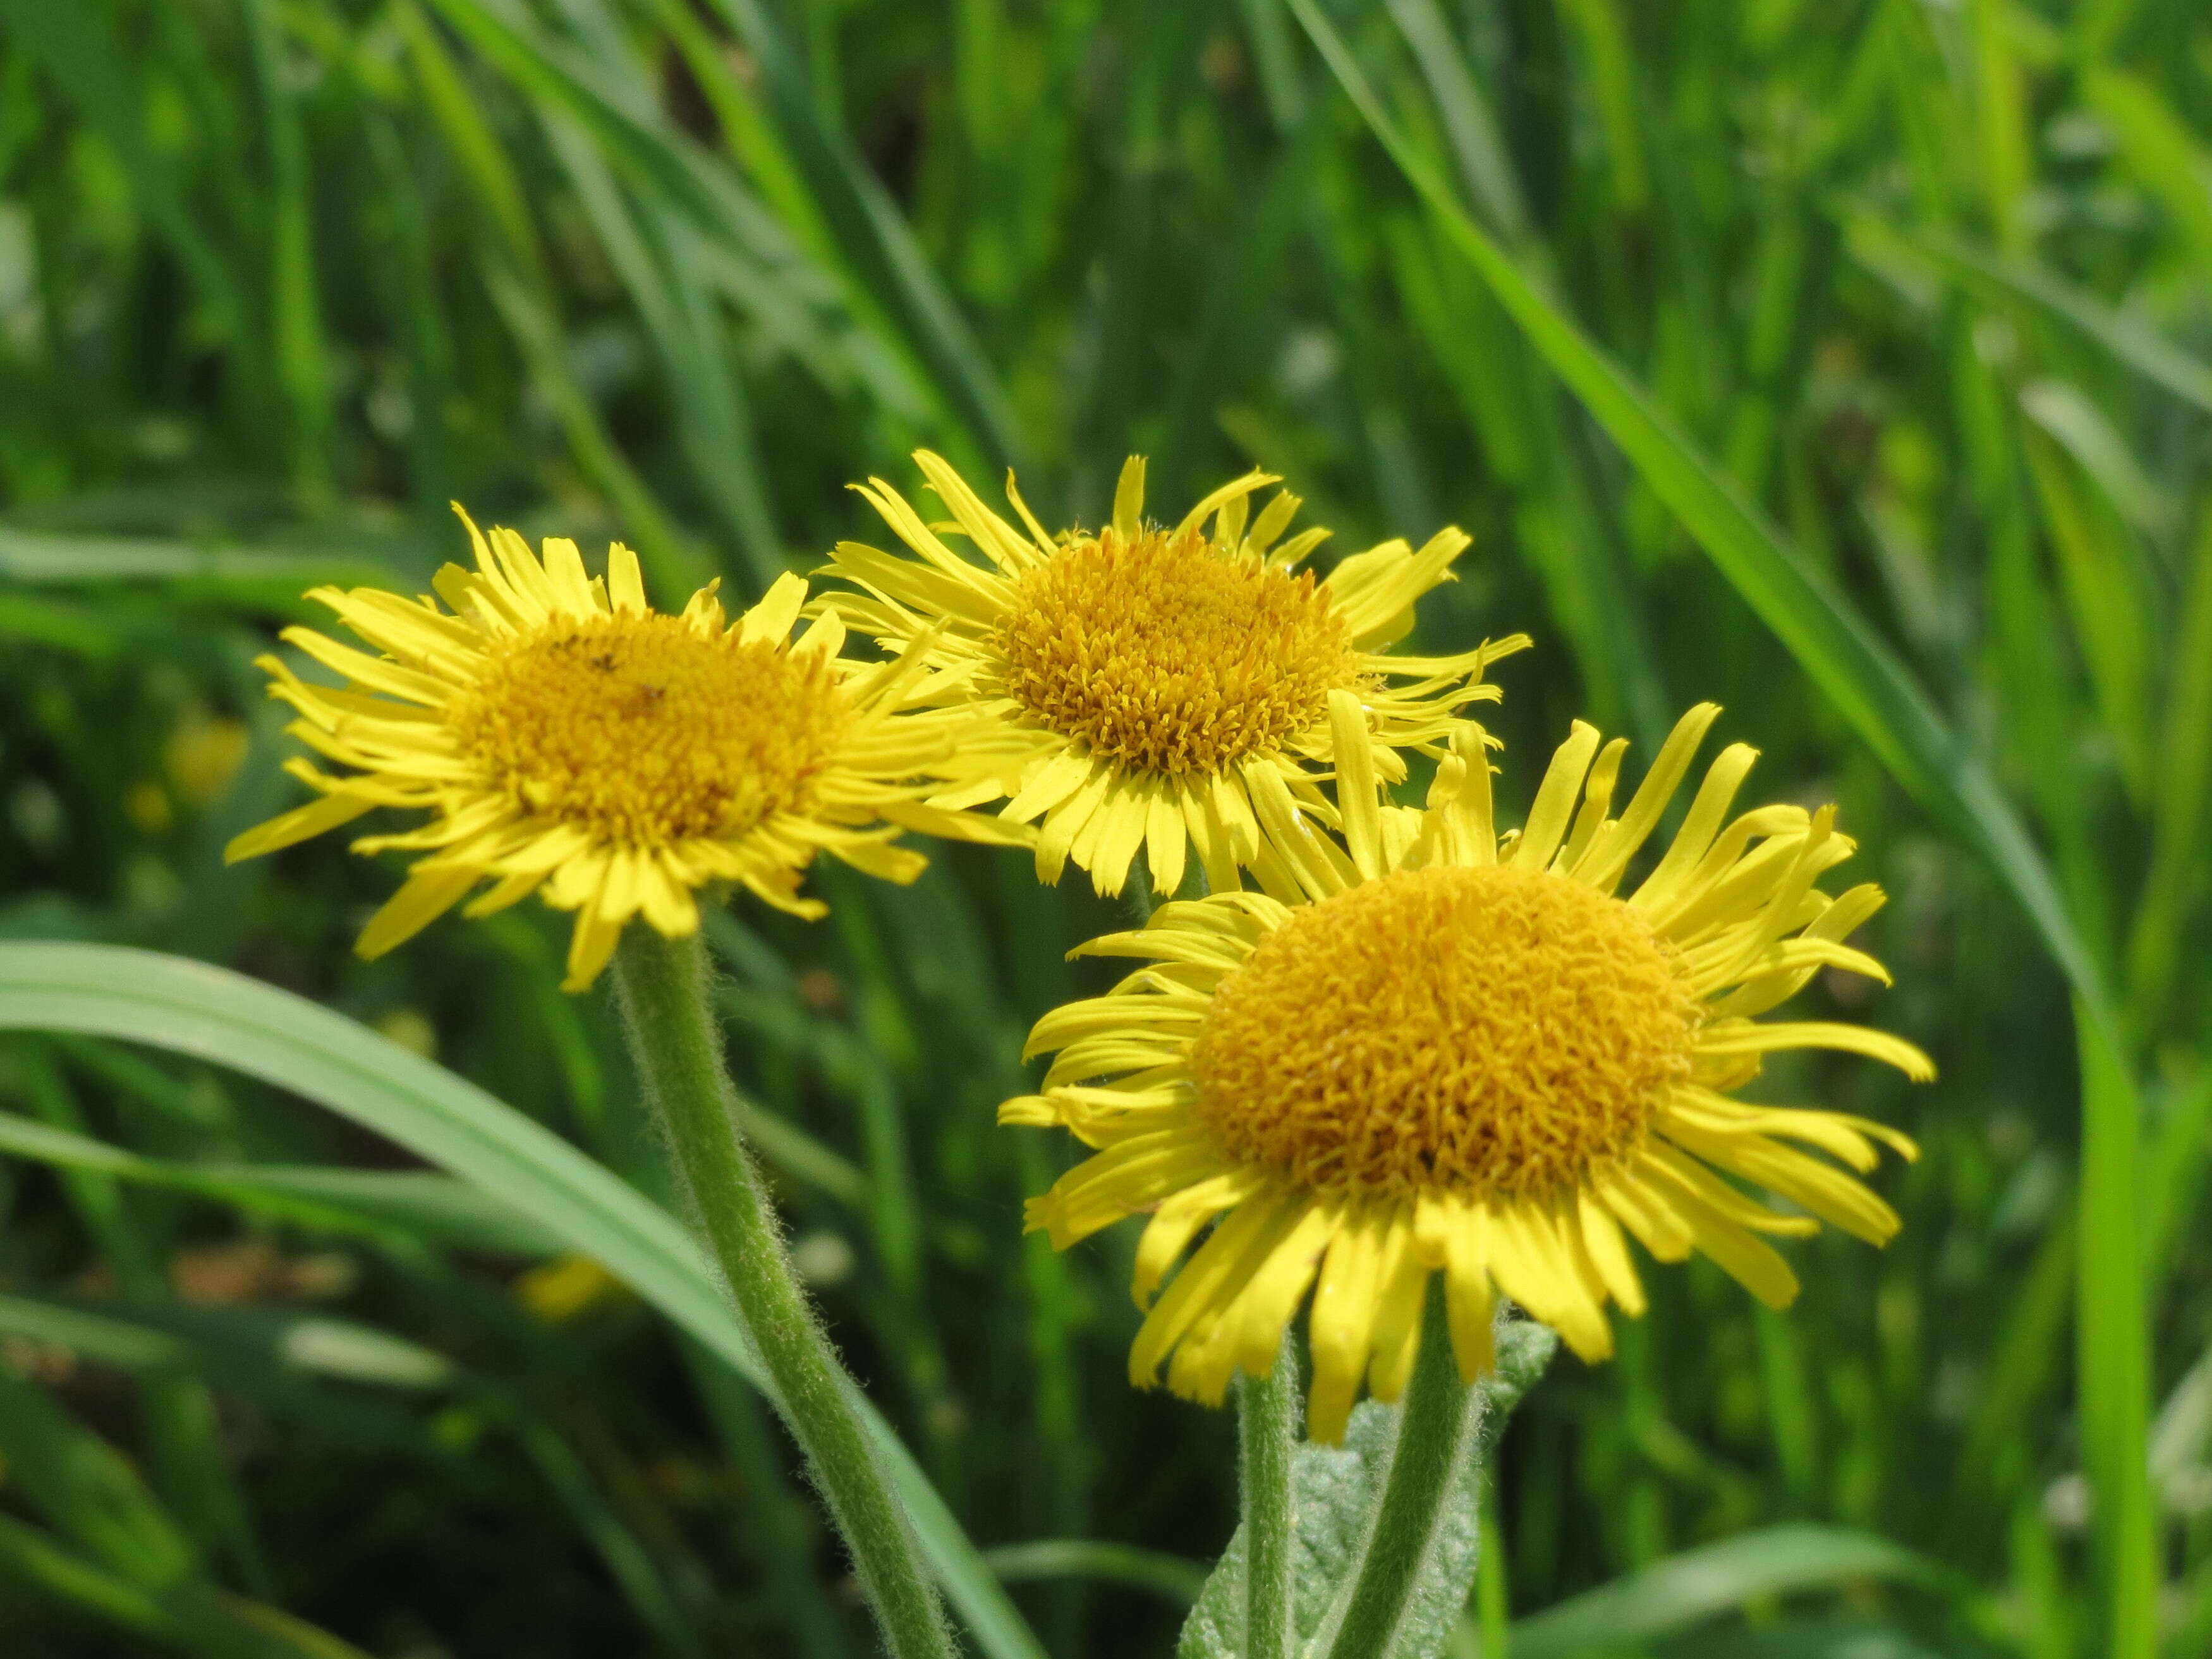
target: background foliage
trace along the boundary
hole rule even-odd
[[[873,526],[843,485],[930,443],[986,476],[1012,463],[1046,518],[1097,521],[1124,454],[1147,452],[1160,512],[1253,462],[1285,474],[1344,550],[1459,521],[1477,545],[1423,620],[1436,648],[1528,627],[1543,648],[1504,666],[1507,802],[1577,714],[1652,744],[1680,704],[1715,697],[1773,797],[1836,800],[1893,903],[1869,930],[1897,989],[1814,988],[1930,1048],[1943,1081],[1915,1092],[1850,1060],[1774,1068],[1771,1099],[1820,1098],[1909,1127],[1927,1155],[1887,1181],[1908,1225],[1883,1255],[1831,1236],[1798,1248],[1807,1296],[1775,1318],[1703,1267],[1664,1274],[1609,1368],[1559,1360],[1504,1441],[1476,1630],[1521,1653],[2202,1655],[2212,1645],[2212,1237],[2200,1218],[2212,1097],[2203,879],[2212,743],[2212,22],[2194,1],[1406,0],[1293,12],[1271,0],[0,0],[0,939],[135,944],[242,969],[363,1021],[659,1191],[605,1006],[557,994],[558,933],[532,907],[362,965],[349,941],[392,878],[331,844],[225,871],[222,842],[291,799],[252,658],[318,579],[419,586],[459,545],[447,500],[532,532],[631,541],[664,601],[714,573],[741,594]],[[433,1655],[860,1651],[864,1628],[769,1419],[728,1368],[510,1202],[421,1171],[392,1138],[310,1108],[216,1042],[198,1060],[90,1036],[58,990],[0,1042],[0,1628],[33,1651]],[[952,849],[909,891],[818,873],[834,916],[810,928],[742,907],[714,926],[733,1051],[805,1266],[860,1375],[1053,1656],[1164,1651],[1232,1518],[1230,1419],[1125,1386],[1127,1237],[1055,1257],[1017,1227],[1062,1152],[989,1126],[1030,1018],[1093,980],[1060,951],[1121,918],[1083,892],[1039,890],[1024,860]],[[1393,160],[1339,79],[1370,82]]]

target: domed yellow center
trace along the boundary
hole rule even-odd
[[[1018,601],[999,629],[1011,695],[1044,723],[1097,754],[1158,773],[1208,772],[1275,746],[1326,716],[1328,691],[1356,683],[1358,659],[1310,572],[1297,576],[1212,550],[1198,534],[1150,532],[1126,539],[1111,529],[1070,545],[1020,580]]]
[[[795,658],[778,643],[703,637],[675,617],[655,615],[560,621],[494,649],[484,673],[448,710],[464,750],[531,809],[617,843],[646,848],[744,833],[775,812],[800,806],[850,717],[824,659],[814,653]]]
[[[1538,1194],[1569,1186],[1639,1141],[1669,1085],[1687,1074],[1696,1007],[1683,975],[1647,924],[1626,904],[1555,875],[1513,868],[1442,868],[1397,872],[1293,912],[1218,989],[1191,1055],[1201,1116],[1226,1156],[1309,1190],[1383,1194],[1440,1188],[1473,1194]]]

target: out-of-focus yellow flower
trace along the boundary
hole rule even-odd
[[[625,1287],[592,1257],[568,1254],[523,1273],[514,1283],[515,1297],[536,1316],[547,1323],[563,1323],[609,1297],[622,1293]]]
[[[177,726],[167,743],[164,760],[168,776],[180,794],[194,805],[206,806],[222,797],[234,779],[247,754],[251,737],[246,723],[228,717],[209,717],[203,714],[188,717]]]

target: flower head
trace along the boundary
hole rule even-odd
[[[1555,755],[1521,832],[1494,833],[1485,740],[1470,727],[1439,769],[1425,812],[1383,805],[1370,776],[1347,767],[1338,785],[1346,847],[1312,832],[1279,837],[1303,902],[1237,891],[1162,907],[1144,929],[1092,940],[1085,951],[1148,961],[1107,994],[1069,1004],[1037,1023],[1030,1051],[1059,1050],[1039,1093],[1006,1103],[1001,1122],[1065,1126],[1097,1152],[1030,1205],[1030,1222],[1062,1248],[1129,1214],[1147,1213],[1133,1290],[1147,1315],[1130,1356],[1131,1377],[1217,1404],[1238,1366],[1262,1373],[1310,1292],[1313,1437],[1339,1439],[1360,1386],[1393,1401],[1411,1376],[1430,1276],[1442,1272],[1458,1369],[1468,1382],[1491,1368],[1493,1286],[1553,1327],[1588,1360],[1611,1353],[1608,1302],[1640,1315],[1646,1303],[1627,1237],[1664,1262],[1701,1250],[1771,1306],[1790,1302],[1797,1280],[1762,1235],[1814,1232],[1818,1217],[1879,1245],[1899,1226],[1892,1209],[1846,1171],[1870,1171],[1879,1142],[1911,1158],[1912,1143],[1883,1125],[1826,1110],[1745,1104],[1729,1097],[1779,1049],[1847,1048],[1930,1079],[1927,1058],[1903,1039],[1848,1024],[1758,1021],[1826,967],[1887,979],[1879,963],[1843,941],[1883,902],[1871,884],[1829,898],[1814,884],[1853,849],[1823,810],[1771,805],[1727,818],[1755,752],[1733,744],[1711,767],[1671,847],[1630,895],[1615,890],[1680,782],[1717,708],[1705,704],[1684,717],[1627,806],[1612,816],[1624,744],[1580,723]],[[1357,700],[1338,691],[1329,707],[1346,740],[1361,732]],[[1790,1200],[1797,1213],[1769,1210],[1724,1175]]]
[[[840,543],[828,569],[862,591],[827,592],[819,603],[894,649],[933,631],[929,659],[962,672],[950,686],[980,720],[971,744],[990,769],[939,804],[968,807],[1005,797],[1004,818],[1040,823],[1036,854],[1041,878],[1055,883],[1071,858],[1105,895],[1119,893],[1139,850],[1146,852],[1154,890],[1174,892],[1194,848],[1213,889],[1237,887],[1239,866],[1252,870],[1267,890],[1294,896],[1288,869],[1269,847],[1269,827],[1306,811],[1333,822],[1334,811],[1319,787],[1351,740],[1369,769],[1394,781],[1406,775],[1401,749],[1439,755],[1467,704],[1498,696],[1480,678],[1489,664],[1528,644],[1522,635],[1456,655],[1421,659],[1386,654],[1412,629],[1415,600],[1443,580],[1468,538],[1448,528],[1417,550],[1397,540],[1344,559],[1324,580],[1297,568],[1327,533],[1316,528],[1285,538],[1299,498],[1279,492],[1253,517],[1253,496],[1274,478],[1255,471],[1213,490],[1171,529],[1144,520],[1144,460],[1132,458],[1119,482],[1111,523],[1097,531],[1048,535],[1008,480],[1008,498],[1025,529],[1007,525],[939,456],[922,451],[915,459],[955,522],[928,525],[897,490],[879,478],[860,489],[917,558]],[[1328,717],[1331,693],[1354,692],[1362,717],[1345,738]],[[965,537],[981,561],[948,546],[946,533]]]
[[[801,873],[818,850],[890,880],[912,880],[926,860],[890,842],[904,829],[1005,842],[1009,826],[926,805],[923,797],[967,781],[952,717],[922,706],[939,698],[919,652],[877,666],[840,659],[844,628],[831,616],[789,637],[807,596],[804,580],[786,575],[732,624],[708,585],[677,616],[652,611],[635,555],[614,544],[605,578],[588,577],[574,542],[547,538],[538,556],[511,529],[482,534],[466,516],[477,568],[445,566],[433,585],[449,606],[372,588],[313,591],[374,655],[304,627],[285,630],[285,640],[349,682],[342,690],[307,683],[274,656],[261,658],[273,695],[300,713],[289,732],[349,771],[333,775],[297,757],[286,767],[319,798],[239,836],[226,851],[232,861],[280,849],[385,806],[426,809],[432,817],[415,830],[356,840],[356,852],[421,851],[407,881],[366,927],[357,947],[368,957],[390,951],[489,880],[465,914],[485,915],[537,892],[553,908],[576,912],[566,988],[587,987],[635,915],[672,938],[697,928],[696,889],[719,881],[739,884],[776,908],[812,917],[825,907],[797,893]]]

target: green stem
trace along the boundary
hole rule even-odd
[[[1356,1583],[1328,1651],[1330,1659],[1370,1659],[1389,1652],[1457,1477],[1475,1449],[1482,1409],[1481,1395],[1459,1381],[1439,1285],[1431,1288],[1419,1359],[1406,1396],[1386,1486],[1364,1548]]]
[[[627,929],[616,963],[616,987],[629,1045],[647,1100],[660,1121],[695,1213],[777,1388],[779,1408],[850,1552],[860,1588],[878,1620],[887,1648],[898,1659],[952,1659],[954,1648],[906,1517],[889,1486],[847,1395],[851,1386],[787,1260],[783,1238],[735,1126],[733,1091],[722,1065],[720,1035],[709,1009],[705,950],[696,937],[671,940],[642,924]]]
[[[1295,1642],[1292,1564],[1295,1538],[1292,1489],[1292,1461],[1298,1434],[1298,1364],[1290,1333],[1285,1330],[1273,1370],[1264,1377],[1243,1376],[1238,1379],[1240,1485],[1246,1553],[1246,1608],[1244,1659],[1289,1659]]]

